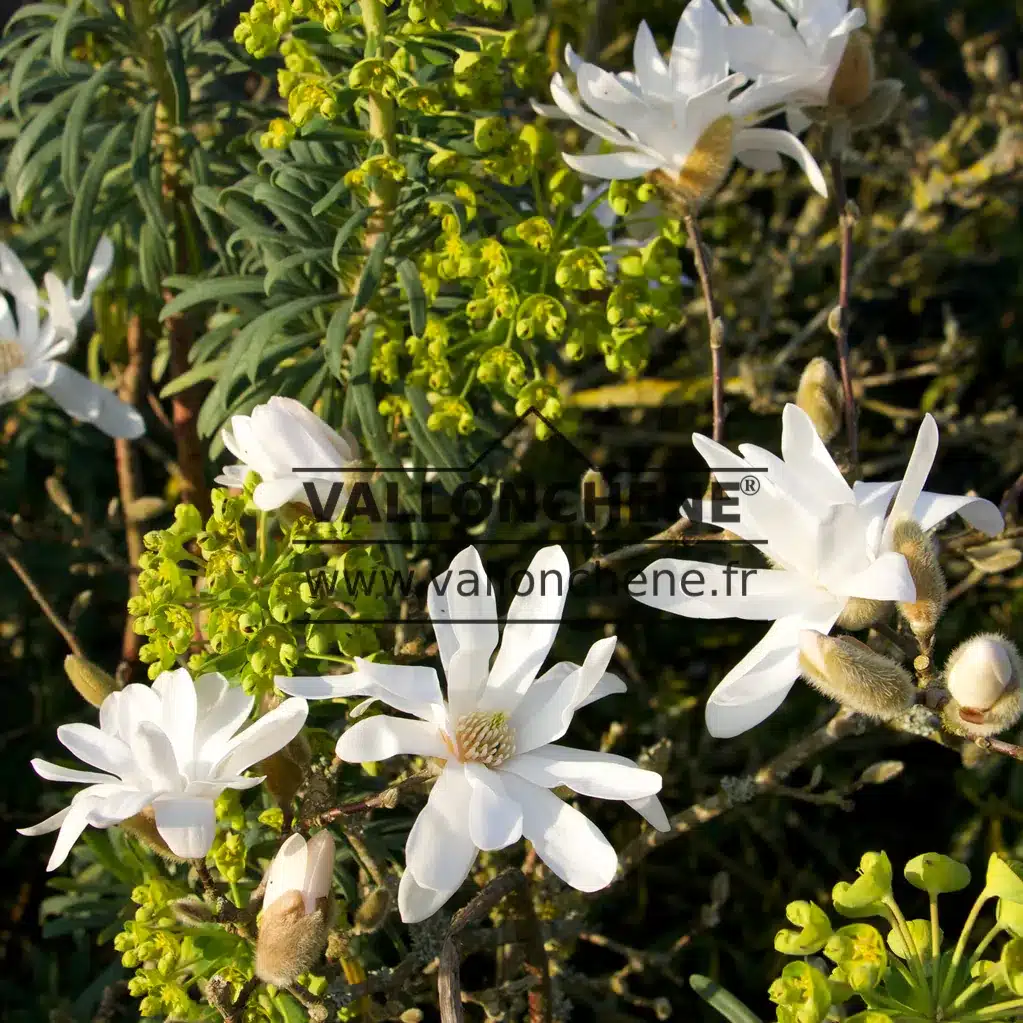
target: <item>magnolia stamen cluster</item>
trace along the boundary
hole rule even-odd
[[[502,712],[475,711],[458,718],[455,730],[455,755],[463,762],[473,762],[496,768],[515,755],[515,735],[509,723],[508,715]]]

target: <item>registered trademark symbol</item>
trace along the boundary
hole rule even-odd
[[[756,476],[748,475],[742,478],[740,482],[740,488],[742,493],[746,495],[754,495],[758,493],[760,488],[760,483]]]

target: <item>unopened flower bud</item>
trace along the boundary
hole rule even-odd
[[[812,630],[803,630],[800,634],[800,668],[808,682],[825,695],[854,710],[882,720],[887,720],[906,710],[914,701],[915,688],[911,677],[905,669],[851,637],[828,637]]]
[[[732,163],[733,147],[737,127],[732,117],[726,115],[712,122],[704,131],[690,152],[676,177],[661,170],[651,173],[651,179],[659,188],[664,198],[671,207],[683,209],[697,209],[721,187]]]
[[[896,523],[892,536],[892,549],[906,558],[916,589],[916,601],[898,604],[899,611],[919,641],[926,646],[930,643],[939,619],[944,610],[947,593],[945,579],[940,565],[937,547],[932,537],[913,519],[906,518]]]
[[[385,887],[378,887],[371,892],[362,903],[354,914],[354,925],[357,933],[372,933],[379,929],[385,921],[391,908],[391,895]]]
[[[889,616],[893,608],[893,603],[888,601],[856,597],[849,597],[836,623],[839,627],[851,631],[857,631],[871,627]]]
[[[594,534],[607,528],[611,519],[611,511],[609,501],[611,490],[603,474],[597,469],[592,467],[583,474],[580,483],[581,518]]]
[[[88,703],[95,707],[100,707],[106,697],[121,688],[115,678],[85,658],[77,655],[68,655],[64,662],[64,669],[73,686]]]
[[[903,83],[896,79],[884,79],[875,83],[866,100],[848,114],[853,128],[862,130],[877,127],[888,120],[897,107],[903,91]]]
[[[1023,662],[1015,645],[1000,635],[992,633],[979,635],[961,644],[949,656],[945,669],[946,686],[952,698],[943,709],[945,723],[953,731],[973,737],[983,737],[997,734],[1017,723],[1023,711],[1020,683],[1023,673]]]
[[[870,94],[874,81],[874,61],[869,37],[861,31],[855,31],[849,36],[842,59],[834,76],[828,96],[829,105],[847,110],[858,106],[864,102]]]
[[[424,1016],[422,1010],[415,1008],[409,1008],[399,1016],[401,1023],[422,1023]]]
[[[183,858],[175,854],[166,843],[156,827],[154,811],[151,806],[145,808],[139,813],[121,822],[120,826],[155,853],[163,858],[172,862],[184,862]]]
[[[334,840],[329,831],[321,831],[307,842],[300,834],[294,834],[282,845],[270,866],[256,946],[255,971],[261,980],[279,987],[290,986],[299,975],[312,968],[322,953],[327,941],[332,907],[331,886],[333,874]]]
[[[797,390],[796,404],[809,416],[818,434],[825,443],[830,442],[838,432],[842,419],[843,397],[841,384],[830,362],[826,358],[818,356],[809,362],[802,373]]]

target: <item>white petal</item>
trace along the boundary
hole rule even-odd
[[[54,273],[49,272],[44,275],[44,284],[47,290],[48,300],[48,318],[47,323],[51,333],[51,340],[41,355],[53,352],[55,341],[58,345],[68,343],[74,339],[78,325],[72,313],[67,292],[62,282]]]
[[[158,725],[147,721],[140,724],[130,742],[133,758],[138,772],[155,791],[174,792],[183,790],[185,783],[170,739]]]
[[[800,66],[793,61],[801,61],[806,52],[793,31],[787,36],[775,35],[766,28],[755,25],[728,26],[726,37],[730,67],[752,78],[765,74],[785,75]]]
[[[358,721],[339,738],[336,748],[336,755],[347,762],[362,763],[383,760],[399,754],[447,758],[451,756],[450,750],[445,746],[438,728],[433,724],[418,720],[380,715]]]
[[[210,673],[201,676],[194,681],[197,700],[196,757],[218,761],[223,754],[223,747],[248,718],[254,705],[254,698],[245,694],[239,685],[230,685],[224,677],[217,673]]]
[[[118,785],[103,787],[117,789],[105,795],[95,803],[89,815],[89,825],[102,828],[114,825],[136,815],[152,802],[153,792]]]
[[[562,153],[562,158],[567,165],[581,174],[608,180],[623,180],[637,178],[662,165],[661,160],[645,153],[630,151],[624,151],[619,153],[614,153],[591,155],[577,155]]]
[[[216,775],[233,775],[238,774],[281,749],[294,739],[303,726],[308,714],[308,703],[300,697],[286,700],[240,733],[228,744],[226,754],[214,770]]]
[[[830,586],[831,591],[837,594],[879,600],[892,600],[906,602],[916,600],[916,589],[905,556],[892,552],[888,552],[881,555],[862,571]]]
[[[332,834],[324,829],[310,838],[307,844],[307,862],[303,888],[306,898],[306,907],[309,914],[315,910],[315,901],[328,895],[332,889],[335,846]]]
[[[434,707],[443,704],[439,681],[435,669],[423,666],[395,665],[380,664],[356,657],[355,661],[357,670],[349,674],[336,676],[275,677],[275,685],[282,691],[312,699],[323,699],[365,696],[384,701],[394,709],[426,719],[435,719]]]
[[[174,854],[185,859],[203,858],[212,846],[216,833],[214,800],[191,797],[164,797],[155,799],[153,805],[157,830]]]
[[[566,87],[560,74],[555,74],[551,83],[551,93],[559,109],[581,127],[599,137],[616,145],[630,147],[636,144],[633,139],[616,128],[606,121],[585,109]]]
[[[165,672],[158,676],[151,687],[135,683],[127,686],[114,695],[110,702],[114,712],[113,720],[110,724],[114,734],[128,743],[140,724],[145,721],[160,723],[163,715],[163,707],[159,694],[162,683],[170,673]],[[101,709],[101,723],[104,715]]]
[[[36,758],[31,761],[31,766],[40,777],[46,780],[60,782],[89,784],[102,783],[117,783],[120,779],[109,774],[77,770],[64,767]]]
[[[937,425],[932,415],[927,414],[922,421],[902,482],[888,517],[882,538],[882,547],[886,548],[890,545],[892,532],[897,521],[904,516],[912,516],[916,504],[920,497],[936,456],[939,439]]]
[[[476,848],[469,846],[470,854],[464,863],[464,872],[458,882],[446,889],[438,890],[425,887],[417,882],[411,870],[407,868],[402,875],[398,890],[398,904],[401,920],[407,924],[416,923],[427,919],[439,910],[455,893],[468,875],[476,856]],[[464,853],[466,849],[459,849]]]
[[[703,562],[665,558],[652,562],[629,588],[629,595],[643,604],[686,617],[713,619],[735,617],[750,620],[774,620],[818,603],[821,598],[820,590],[799,574],[782,569],[743,568],[734,563],[724,566]]]
[[[7,299],[0,293],[0,337],[11,342],[18,338],[18,327],[13,315],[10,310]]]
[[[515,733],[517,752],[524,753],[560,738],[567,732],[576,709],[587,697],[604,676],[615,650],[618,638],[611,636],[595,642],[588,652],[583,665],[568,674],[557,686],[556,690],[540,705],[530,701],[528,718],[521,704],[513,714],[511,723]]]
[[[571,571],[566,554],[560,546],[549,546],[535,554],[518,587],[518,591],[510,606],[499,652],[489,676],[481,706],[490,704],[500,690],[521,696],[535,678],[547,657],[557,634],[568,592]]]
[[[779,707],[799,674],[799,632],[807,628],[828,634],[842,609],[842,601],[812,614],[787,616],[775,622],[761,640],[721,681],[709,698],[706,709],[706,721],[709,733],[718,738],[733,737],[759,724]]]
[[[671,96],[671,83],[667,66],[659,51],[652,33],[644,20],[638,28],[634,44],[634,62],[637,78],[643,92],[652,95],[666,97]]]
[[[456,718],[474,709],[477,696],[487,677],[491,655],[497,646],[499,637],[495,595],[477,550],[471,546],[461,551],[452,561],[447,571],[428,585],[428,607],[447,681],[447,693],[452,715]]]
[[[538,855],[551,870],[566,883],[579,890],[589,892],[604,888],[613,880],[617,867],[617,857],[612,846],[592,822],[581,813],[546,789],[538,787],[507,772],[505,782],[509,792],[519,801],[523,811],[523,834],[533,845]]]
[[[73,723],[57,727],[57,739],[79,759],[105,773],[121,777],[131,770],[131,753],[124,743],[102,732],[93,726],[81,723]]]
[[[797,107],[789,107],[786,111],[786,123],[788,130],[794,134],[799,135],[805,132],[814,123]]]
[[[640,799],[627,801],[628,805],[637,812],[658,831],[665,832],[671,830],[671,825],[668,817],[660,801],[657,796],[650,796]]]
[[[37,288],[18,257],[8,246],[0,243],[0,289],[8,291],[14,296],[18,325],[17,338],[28,351],[34,351],[39,333],[39,298]]]
[[[621,800],[636,800],[652,796],[661,790],[662,779],[657,773],[639,768],[634,762],[625,757],[613,754],[549,744],[512,758],[503,765],[501,770],[508,771],[538,786],[549,788],[565,785],[580,794],[602,799]]]
[[[115,252],[111,240],[104,235],[100,240],[94,253],[88,269],[84,288],[81,297],[70,299],[70,310],[76,322],[82,321],[87,312],[92,296],[97,288],[108,274],[113,265]]]
[[[257,508],[263,511],[273,511],[290,502],[307,503],[303,482],[297,478],[293,476],[261,481],[253,491],[253,502]],[[340,500],[335,510],[339,516],[345,508]],[[326,500],[326,495],[322,494],[321,501]]]
[[[861,510],[855,503],[831,505],[818,524],[816,530],[806,538],[807,545],[813,552],[812,569],[819,583],[832,592],[846,592],[841,588],[847,578],[866,569],[870,560],[865,521]]]
[[[749,150],[763,150],[774,151],[790,157],[797,162],[806,174],[812,187],[821,195],[826,197],[828,193],[827,185],[822,171],[810,152],[798,138],[789,132],[777,129],[757,128],[746,128],[738,132],[735,141],[736,154]]]
[[[71,849],[89,822],[89,815],[93,805],[87,798],[72,803],[63,817],[56,842],[46,867],[47,871],[55,870],[65,861]]]
[[[180,669],[176,671],[165,673],[165,687],[161,695],[162,714],[161,723],[163,730],[171,742],[178,764],[185,770],[196,754],[195,745],[198,705],[195,683],[187,670]]]
[[[90,423],[109,436],[115,438],[135,439],[145,434],[145,424],[143,418],[134,407],[127,404],[111,391],[96,383],[69,367],[59,363],[47,363],[46,373],[36,385],[42,389],[71,416]]]
[[[50,833],[59,829],[70,812],[71,807],[70,805],[36,824],[25,828],[20,828],[16,829],[19,834],[29,837],[34,837],[45,834]]]
[[[985,499],[976,497],[938,494],[924,491],[913,507],[913,516],[925,531],[939,525],[952,515],[958,513],[970,526],[992,537],[1000,535],[1004,528],[1004,520],[998,506]]]
[[[406,864],[420,884],[438,891],[452,890],[464,879],[465,862],[475,858],[476,848],[469,835],[468,818],[471,790],[461,765],[450,760],[431,791],[426,805],[414,822],[406,844]]]
[[[469,834],[473,843],[481,850],[495,850],[502,849],[516,842],[522,835],[523,817],[521,807],[509,793],[504,783],[501,772],[491,770],[482,764],[468,763],[463,767],[471,790],[468,817]]]
[[[785,464],[804,477],[811,477],[822,492],[824,499],[830,502],[846,502],[852,499],[852,491],[817,432],[812,421],[806,412],[793,403],[787,403],[783,411],[781,449]]]
[[[264,911],[286,893],[293,890],[303,891],[307,867],[307,846],[305,838],[296,832],[290,836],[280,847],[272,861],[267,874],[268,878],[263,900]]]

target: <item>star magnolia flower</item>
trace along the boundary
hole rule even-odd
[[[746,0],[752,20],[752,25],[737,23],[726,28],[725,41],[729,62],[733,69],[753,79],[763,87],[780,88],[787,93],[789,125],[793,130],[804,131],[810,122],[798,109],[803,106],[827,106],[831,88],[843,59],[852,33],[866,25],[866,14],[860,7],[849,10],[848,0],[779,0],[780,5],[772,0]]]
[[[513,599],[496,659],[489,665],[499,639],[494,595],[476,549],[468,547],[454,559],[448,572],[430,585],[428,604],[447,681],[446,701],[434,668],[380,664],[358,659],[356,672],[341,676],[275,679],[278,688],[315,699],[367,695],[419,720],[379,715],[356,723],[337,742],[337,756],[351,762],[376,761],[400,754],[439,758],[445,765],[407,839],[405,871],[399,885],[399,910],[406,923],[422,920],[436,912],[462,884],[480,851],[501,849],[526,836],[551,870],[574,888],[589,892],[605,887],[614,877],[618,860],[610,843],[584,815],[554,795],[551,789],[564,785],[583,795],[627,801],[658,828],[667,829],[667,820],[655,794],[662,787],[659,774],[641,769],[624,757],[558,745],[578,708],[626,687],[606,669],[617,643],[613,636],[593,644],[582,666],[562,661],[537,678],[555,638],[566,597],[570,568],[561,547],[547,547],[534,557],[527,574],[532,590]]]
[[[117,824],[151,806],[157,831],[174,854],[186,859],[202,857],[209,851],[215,836],[214,800],[227,788],[247,789],[259,784],[263,777],[243,777],[241,773],[283,747],[299,733],[309,710],[305,699],[289,699],[238,733],[250,714],[255,700],[217,674],[206,674],[194,681],[185,669],[162,673],[151,686],[133,684],[106,697],[99,709],[100,728],[78,722],[58,727],[57,739],[78,758],[100,772],[69,769],[37,758],[30,763],[37,774],[46,780],[88,784],[72,798],[71,805],[37,825],[19,830],[22,835],[33,836],[60,830],[47,870],[59,867],[86,826],[104,828]]]
[[[816,191],[827,196],[827,187],[820,168],[801,141],[788,131],[753,127],[759,121],[773,115],[788,89],[774,82],[757,83],[741,92],[748,80],[741,74],[729,74],[725,37],[728,21],[709,0],[695,0],[686,7],[678,24],[669,62],[665,64],[647,24],[641,23],[634,44],[635,72],[615,75],[580,59],[569,49],[565,58],[576,75],[581,104],[567,89],[560,74],[553,77],[550,90],[558,109],[581,127],[620,148],[617,152],[594,155],[563,154],[564,161],[581,173],[604,179],[629,179],[656,172],[689,203],[697,205],[720,187],[734,158],[763,170],[781,167],[779,154],[787,155],[799,162]]]
[[[36,387],[44,391],[71,416],[89,422],[111,437],[137,438],[145,432],[144,421],[136,409],[121,400],[111,391],[57,360],[69,351],[76,337],[79,324],[89,311],[92,295],[112,267],[114,252],[110,239],[102,238],[95,251],[82,294],[75,299],[61,280],[50,271],[44,277],[47,294],[47,317],[40,326],[39,291],[17,256],[7,245],[0,244],[0,291],[6,291],[14,297],[17,319],[12,315],[7,300],[0,293],[0,404],[15,401]]]
[[[322,508],[329,508],[332,520],[341,515],[345,507],[344,495],[352,482],[359,457],[359,444],[348,431],[335,431],[299,402],[290,398],[275,396],[266,403],[255,407],[251,414],[232,416],[230,427],[222,430],[223,443],[241,464],[227,465],[215,481],[227,486],[241,488],[249,471],[262,477],[252,497],[259,510],[272,511],[290,502],[310,504],[304,484],[313,483]],[[332,487],[341,487],[332,506],[330,500]]]
[[[957,511],[974,528],[996,536],[1004,526],[997,506],[980,498],[924,493],[923,487],[937,451],[938,431],[932,416],[925,416],[902,482],[856,484],[850,489],[804,411],[789,403],[783,412],[782,459],[754,445],[740,445],[741,458],[708,438],[694,433],[694,446],[731,491],[738,508],[703,503],[699,519],[728,529],[743,539],[758,544],[774,567],[754,570],[672,559],[657,560],[647,568],[648,592],[634,595],[645,604],[687,617],[762,620],[774,623],[761,641],[724,678],[710,697],[705,713],[709,732],[716,737],[732,737],[758,724],[777,709],[799,674],[799,634],[805,629],[827,634],[837,622],[852,628],[858,602],[914,600],[916,590],[905,558],[889,548],[895,523],[907,515],[929,530]],[[745,494],[738,483],[748,474],[760,482],[757,494]]]

